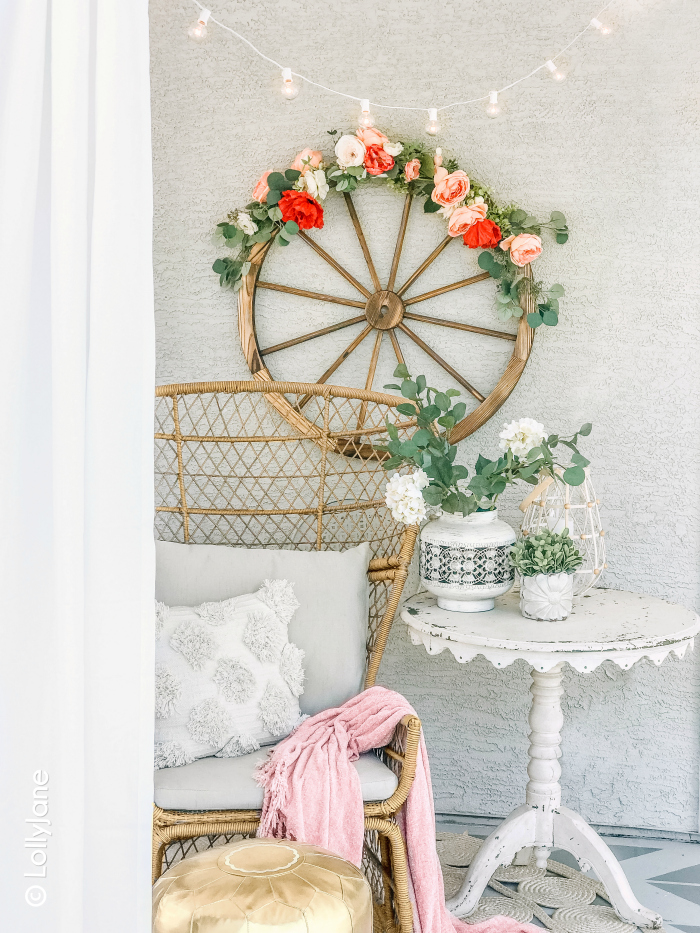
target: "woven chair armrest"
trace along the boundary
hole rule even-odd
[[[398,775],[398,786],[390,797],[383,801],[368,803],[364,806],[365,816],[390,816],[395,814],[405,802],[409,794],[415,775],[422,725],[418,716],[408,715],[397,724],[392,740],[386,747],[377,750],[380,758]]]

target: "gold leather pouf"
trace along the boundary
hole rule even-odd
[[[361,871],[349,862],[321,848],[285,840],[249,839],[237,843],[207,850],[180,862],[164,873],[155,884],[153,894],[153,933],[264,933],[270,931],[289,933],[372,933],[372,891]]]

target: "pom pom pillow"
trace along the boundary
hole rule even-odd
[[[255,594],[242,595],[219,602],[207,602],[195,607],[169,607],[156,602],[156,725],[155,768],[181,766],[203,757],[235,757],[248,754],[289,734],[300,721],[299,697],[304,689],[303,651],[288,641],[288,624],[299,605],[287,580],[266,580]]]

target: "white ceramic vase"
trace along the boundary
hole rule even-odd
[[[523,616],[530,619],[544,621],[557,621],[566,619],[571,612],[574,592],[574,574],[561,572],[552,574],[545,574],[541,573],[533,576],[522,576],[520,583],[520,609]]]
[[[498,510],[477,512],[465,517],[460,514],[442,513],[441,517],[428,523],[421,532],[420,547],[420,576],[423,586],[437,597],[438,606],[445,609],[462,612],[476,612],[490,610],[494,605],[494,598],[509,591],[514,584],[514,572],[508,555],[517,536],[508,524],[498,519]]]

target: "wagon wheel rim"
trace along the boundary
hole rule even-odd
[[[402,297],[455,238],[447,235],[401,286],[395,287],[398,269],[413,199],[411,193],[406,197],[388,281],[384,289],[378,276],[351,195],[344,192],[344,198],[375,290],[370,291],[309,235],[301,230],[297,236],[357,290],[357,299],[349,299],[264,281],[260,277],[262,266],[273,241],[256,245],[249,256],[250,270],[243,278],[238,295],[238,319],[240,340],[247,364],[254,379],[261,382],[275,382],[264,360],[275,353],[360,323],[366,324],[363,329],[318,379],[316,384],[326,384],[343,362],[374,332],[375,336],[365,388],[371,392],[383,337],[388,336],[398,363],[405,363],[398,335],[402,335],[427,355],[478,401],[478,405],[453,428],[449,438],[454,444],[469,436],[490,420],[511,394],[518,382],[531,353],[535,331],[528,323],[527,314],[535,310],[535,301],[529,289],[519,299],[523,311],[516,334],[421,314],[412,310],[412,306],[451,291],[460,289],[490,278],[486,272],[407,298]],[[503,373],[490,393],[484,395],[412,330],[406,321],[414,321],[507,340],[514,343],[513,351]],[[355,310],[355,314],[340,322],[262,349],[259,345],[255,327],[255,296],[258,288],[275,291],[346,306]],[[303,396],[295,407],[281,395],[268,399],[284,418],[305,436],[316,437],[319,429],[302,412],[311,396]],[[356,433],[360,434],[366,410],[362,404]],[[529,263],[523,270],[526,278],[533,278]]]

